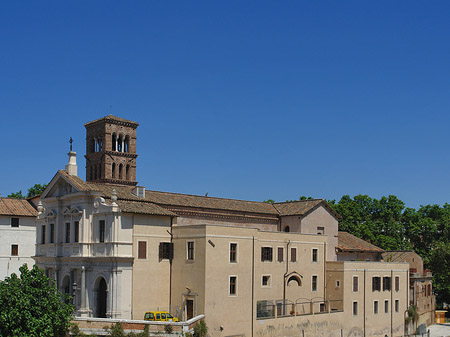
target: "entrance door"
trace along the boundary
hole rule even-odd
[[[98,287],[97,298],[97,313],[96,317],[102,318],[106,318],[107,298],[107,288],[106,281],[102,278],[99,283]]]
[[[187,320],[188,320],[194,317],[194,301],[191,299],[187,299],[186,302],[186,306]]]

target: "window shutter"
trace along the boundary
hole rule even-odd
[[[168,257],[171,261],[173,259],[174,255],[174,247],[173,243],[168,243]]]
[[[138,244],[138,258],[141,259],[145,259],[146,257],[146,246],[147,242],[145,241],[139,241]]]

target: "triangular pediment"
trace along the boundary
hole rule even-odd
[[[40,198],[43,199],[53,197],[58,197],[79,192],[79,189],[75,185],[75,184],[68,179],[59,171],[53,178],[46,188],[42,194]]]

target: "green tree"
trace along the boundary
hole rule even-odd
[[[38,195],[42,194],[45,189],[48,185],[49,184],[35,184],[35,185],[29,188],[26,196],[22,194],[22,191],[14,192],[8,195],[8,197],[12,198],[23,199],[32,197]]]
[[[38,195],[42,194],[45,189],[48,185],[49,184],[35,184],[35,185],[28,189],[28,191],[27,198],[29,198]]]
[[[25,263],[20,269],[20,277],[13,273],[11,276],[0,282],[0,336],[27,336],[31,337],[38,336],[66,336],[74,308],[72,304],[64,302],[61,294],[57,289],[54,282],[44,275],[42,270],[35,265],[30,271]]]
[[[24,199],[25,197],[22,193],[21,189],[20,191],[16,192],[14,192],[8,195],[7,197],[12,198],[20,199]]]
[[[446,241],[441,241],[436,243],[434,248],[431,252],[428,264],[433,273],[433,292],[435,293],[437,302],[441,307],[445,303],[450,303],[450,242]]]
[[[411,304],[408,309],[407,312],[406,322],[409,324],[411,322],[414,328],[414,333],[416,332],[417,328],[417,323],[419,319],[419,315],[417,306],[415,304]]]

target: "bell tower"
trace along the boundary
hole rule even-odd
[[[139,124],[135,122],[110,115],[90,122],[85,124],[86,130],[86,181],[128,185],[137,185],[136,176],[136,130]]]

